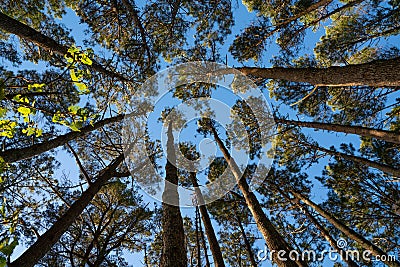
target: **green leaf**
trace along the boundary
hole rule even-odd
[[[0,252],[7,256],[10,256],[13,252],[16,246],[19,244],[17,239],[13,238],[15,239],[9,244],[4,246],[0,249]]]
[[[68,53],[72,54],[72,55],[80,52],[80,49],[78,48],[74,45],[73,45],[68,49]]]
[[[0,118],[4,117],[6,114],[7,113],[7,109],[4,107],[0,107]]]
[[[40,137],[42,135],[43,131],[44,130],[40,129],[36,128],[36,137]]]
[[[28,116],[31,112],[31,109],[27,107],[22,106],[18,108],[18,112],[20,112],[24,117]]]
[[[68,109],[68,110],[71,114],[76,115],[81,108],[80,107],[76,105],[71,105],[73,106],[69,106]]]
[[[2,83],[0,86],[0,100],[3,100],[5,97],[5,85],[3,84],[3,80],[0,80],[0,83]]]
[[[30,136],[36,133],[36,128],[32,127],[28,127],[27,129],[24,129],[23,128],[22,133],[26,133],[27,136]]]
[[[87,84],[81,83],[75,83],[75,84],[80,92],[84,94],[89,93],[89,91],[86,85]]]
[[[74,69],[71,69],[70,72],[70,76],[72,80],[72,81],[76,82],[80,80],[77,78],[77,77]]]
[[[81,61],[82,63],[90,66],[91,64],[92,66],[92,61],[86,54],[82,54],[81,57]]]
[[[52,118],[52,122],[57,123],[59,121],[60,117],[58,115],[54,114]]]
[[[0,173],[4,171],[5,168],[7,163],[5,161],[1,156],[0,159]],[[0,183],[2,183],[4,181],[2,177],[0,177],[1,178]]]
[[[42,83],[43,84],[34,83],[36,84],[28,84],[28,90],[34,91],[37,92],[42,92],[42,88],[47,85]]]
[[[19,94],[13,97],[13,99],[14,101],[22,103],[29,103],[29,99],[25,97],[21,97],[21,95]]]
[[[65,57],[68,63],[73,63],[73,61],[74,61],[72,57],[71,57],[66,54],[64,57]]]
[[[74,122],[69,125],[69,128],[74,131],[80,131],[80,127],[81,128],[83,123],[80,121],[76,122]]]
[[[15,121],[7,120],[0,120],[0,136],[3,136],[9,138],[13,138],[13,137],[17,124]]]
[[[22,95],[18,94],[14,96],[13,99],[15,101],[19,102],[19,101],[21,97],[21,96]]]
[[[0,257],[0,267],[6,267],[7,266],[7,262],[5,257]]]

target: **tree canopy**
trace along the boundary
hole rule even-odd
[[[145,1],[123,0],[16,0],[0,2],[0,267],[63,266],[144,266],[148,267],[229,266],[331,266],[400,266],[400,1],[354,0],[175,0]]]

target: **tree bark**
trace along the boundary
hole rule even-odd
[[[252,267],[257,267],[257,264],[255,260],[251,245],[249,240],[248,239],[245,231],[239,216],[240,215],[236,214],[236,219],[238,223],[239,228],[245,244],[246,250],[248,254],[250,261]]]
[[[174,148],[174,142],[172,132],[172,123],[170,123],[168,127],[167,138],[167,151],[168,159],[165,167],[166,175],[166,181],[164,191],[162,196],[163,200],[162,209],[163,209],[162,216],[163,242],[163,253],[161,259],[161,267],[187,267],[187,258],[185,244],[185,238],[182,218],[179,206],[171,205],[164,202],[179,204],[179,196],[177,187],[178,183],[178,175],[176,165],[176,158]],[[173,184],[173,185],[167,183],[167,181]]]
[[[312,122],[303,121],[287,120],[283,119],[275,118],[275,122],[290,125],[294,125],[302,127],[310,128],[319,129],[330,131],[339,132],[350,134],[354,134],[367,137],[370,137],[386,141],[391,143],[400,144],[400,133],[384,130],[370,128],[359,126],[355,126],[335,124],[330,123]]]
[[[299,34],[304,31],[311,26],[314,25],[318,24],[327,19],[338,13],[350,8],[360,3],[364,2],[364,0],[355,0],[351,2],[349,2],[327,13],[321,15],[321,16],[314,20],[305,24],[304,26],[294,32],[292,36],[294,38]]]
[[[201,239],[204,252],[206,264],[206,267],[210,267],[211,266],[209,261],[207,249],[207,246],[204,234],[201,223],[199,225],[200,227]]]
[[[214,261],[214,263],[215,267],[225,267],[224,261],[223,258],[219,244],[213,227],[206,207],[204,204],[204,202],[202,194],[199,188],[197,187],[199,186],[197,181],[196,174],[197,173],[190,173],[190,175],[191,181],[195,189],[199,204],[199,208],[201,215],[201,216],[205,229]]]
[[[196,225],[195,230],[196,228],[196,240],[197,258],[197,266],[200,267],[201,267],[201,256],[200,239],[199,232],[200,216],[198,206],[196,206],[195,211],[195,215]]]
[[[341,152],[335,151],[318,146],[309,144],[304,144],[307,146],[325,153],[343,158],[344,159],[363,164],[370,167],[377,169],[378,169],[384,172],[392,175],[396,177],[400,177],[400,169],[384,164],[373,161],[370,160],[365,158],[352,155],[349,155]]]
[[[211,131],[217,144],[219,147],[232,172],[238,183],[238,186],[241,191],[248,206],[255,220],[257,226],[264,238],[270,252],[275,251],[272,254],[272,260],[280,267],[284,267],[307,266],[307,264],[301,261],[294,261],[288,256],[292,248],[284,239],[276,229],[272,223],[265,214],[254,193],[251,192],[246,180],[242,179],[240,170],[233,158],[231,158],[230,154],[222,141],[219,137],[214,127],[211,126]],[[278,251],[285,251],[284,257],[288,259],[286,261],[280,260],[277,254]]]
[[[70,141],[83,136],[88,133],[106,125],[112,123],[117,122],[123,120],[124,116],[123,114],[96,122],[93,126],[89,125],[81,128],[80,131],[73,131],[63,135],[57,137],[51,140],[36,144],[28,147],[12,149],[7,150],[0,153],[0,157],[2,157],[6,162],[10,163],[25,159],[27,159],[63,145]]]
[[[299,202],[300,201],[295,201],[291,198],[278,187],[275,187],[276,189],[283,197],[294,205],[297,206],[316,227],[324,238],[331,246],[333,248],[341,255],[342,259],[346,262],[349,267],[358,267],[360,266],[349,257],[346,256],[346,251],[342,248],[337,245],[337,241],[331,236],[326,228],[319,222],[317,218],[314,217],[308,209],[307,207],[303,207]]]
[[[291,17],[287,18],[286,18],[281,22],[274,24],[275,27],[280,27],[285,26],[298,19],[316,10],[317,9],[327,5],[331,3],[334,0],[321,0],[311,5],[303,11]]]
[[[246,75],[248,75],[268,79],[274,79],[285,80],[295,82],[302,82],[311,84],[317,86],[356,86],[365,85],[377,87],[388,86],[400,86],[400,57],[382,60],[376,60],[368,63],[343,66],[334,66],[326,68],[291,68],[275,67],[269,68],[247,67],[236,68]]]
[[[302,210],[303,212],[307,217],[317,228],[320,232],[323,237],[328,241],[332,248],[334,248],[341,256],[341,257],[345,263],[346,262],[349,267],[359,267],[359,265],[350,258],[351,257],[346,256],[346,251],[341,248],[337,245],[337,242],[329,233],[320,223],[308,210],[305,206]]]
[[[62,45],[57,42],[51,38],[28,26],[10,17],[5,14],[0,12],[0,29],[6,32],[16,35],[21,38],[29,42],[32,42],[44,49],[61,55],[63,56],[67,54],[68,50],[68,47]],[[94,70],[113,78],[116,78],[122,81],[128,82],[129,80],[120,74],[106,69],[94,60],[90,67]]]
[[[292,22],[293,22],[306,15],[314,11],[319,8],[327,5],[331,3],[333,1],[331,0],[321,0],[316,3],[313,4],[309,7],[303,11],[290,17],[286,18],[283,19],[283,21],[273,24],[274,29],[270,31],[266,34],[263,36],[262,40],[255,44],[255,46],[259,46],[265,40],[270,37],[277,32],[281,30]]]
[[[348,237],[355,241],[363,248],[370,251],[374,256],[380,256],[378,257],[385,255],[388,259],[388,254],[356,232],[352,229],[347,226],[335,217],[315,203],[306,197],[299,193],[295,191],[291,190],[290,193],[296,198],[312,208],[328,221],[335,227]],[[394,267],[400,267],[400,263],[397,261],[389,261],[384,263],[389,266]]]
[[[83,192],[81,196],[73,203],[63,216],[58,219],[44,234],[39,237],[35,243],[31,246],[19,257],[8,265],[10,267],[33,267],[52,247],[74,222],[87,206],[105,183],[111,179],[116,171],[116,169],[124,159],[124,155],[122,154],[111,163],[98,174],[95,182],[90,185],[87,190]]]

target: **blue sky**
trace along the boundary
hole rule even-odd
[[[248,13],[245,7],[238,0],[234,13],[235,25],[232,30],[232,35],[227,38],[226,43],[221,50],[221,55],[228,55],[228,66],[240,66],[242,64],[234,60],[232,56],[226,50],[233,40],[234,35],[238,33],[255,18],[254,14]],[[71,180],[77,181],[78,171],[75,161],[70,155],[60,149],[57,149],[57,159],[62,163],[60,168],[55,173],[55,177],[60,177],[66,173]],[[82,40],[87,36],[84,32],[86,26],[80,23],[79,19],[72,10],[68,10],[67,14],[63,17],[62,21],[66,26],[72,30],[71,34],[75,39],[77,45],[84,47]],[[343,140],[344,134],[334,133],[328,133],[320,131],[317,132],[311,129],[306,129],[302,131],[318,139],[320,146],[329,147],[333,145],[338,146]],[[321,35],[323,29],[317,32],[308,34],[306,38],[304,50],[312,54],[312,49]],[[182,141],[190,141],[199,143],[201,139],[201,134],[195,135],[190,131],[194,129],[193,124],[182,131]],[[324,200],[326,196],[326,191],[319,182],[315,181],[312,195],[314,200],[318,202]],[[261,64],[265,66],[269,66],[269,60],[279,52],[275,44],[271,44],[267,49]],[[326,158],[321,160],[320,164],[310,168],[306,171],[310,177],[321,175],[322,168],[330,160]],[[135,266],[143,266],[143,257],[142,253],[136,253],[128,257],[129,263]],[[46,64],[40,61],[38,65],[31,63],[24,62],[20,68],[37,69],[46,69]],[[356,148],[359,144],[359,138],[351,135],[346,135],[345,141],[353,143]],[[194,208],[182,208],[183,215],[194,216]],[[144,202],[154,203],[153,199],[144,194]],[[15,258],[23,251],[24,247],[19,247],[13,256]],[[151,121],[151,128],[160,129],[160,124]],[[257,244],[262,250],[264,247],[264,241],[258,241]],[[290,110],[286,110],[290,115],[295,118],[295,113]],[[253,66],[254,62],[249,61],[244,65]],[[389,42],[397,42],[398,38],[391,38]],[[268,262],[263,262],[261,266],[270,266]],[[265,91],[265,95],[269,100],[269,93]],[[332,264],[324,263],[324,266],[331,266]],[[305,118],[299,116],[300,120]],[[272,104],[275,100],[270,100]],[[214,226],[218,229],[217,225]]]
[[[221,49],[221,56],[227,55],[229,66],[240,66],[242,64],[233,59],[227,50],[233,39],[234,35],[255,19],[254,14],[249,13],[245,7],[239,1],[232,5],[235,7],[234,14],[235,24],[232,30],[232,35],[228,37],[225,44]],[[75,161],[71,156],[61,149],[57,149],[57,159],[61,164],[60,168],[56,170],[54,176],[59,178],[65,176],[72,180],[77,182],[79,172]],[[71,29],[71,34],[74,38],[77,46],[84,48],[83,39],[87,37],[84,31],[88,28],[86,25],[80,23],[80,20],[72,10],[68,10],[61,21],[67,28]],[[199,134],[194,136],[191,131],[194,130],[194,124],[184,129],[181,136],[184,141],[190,141],[198,144],[203,137]],[[141,266],[143,263],[143,253],[139,253],[131,254],[127,251],[129,263],[135,266]],[[271,44],[268,48],[261,63],[268,66],[269,59],[279,52],[275,44]],[[17,69],[47,69],[46,62],[40,62],[36,64],[29,62],[25,62]],[[307,37],[306,48],[312,48],[319,37],[317,34],[312,37]],[[194,208],[182,208],[182,212],[183,216],[194,216]],[[12,257],[17,258],[23,251],[25,247],[18,247]],[[320,199],[324,198],[322,189],[318,184],[316,194]],[[147,195],[144,191],[144,201],[152,204],[155,200]],[[321,142],[330,145],[332,142],[329,136],[322,138]],[[310,173],[320,174],[320,167],[310,168]],[[154,128],[160,129],[161,125],[155,122],[150,122],[150,128]],[[264,248],[264,241],[258,241],[257,243],[260,248]],[[267,261],[260,266],[271,266]],[[251,61],[244,64],[247,65],[254,65],[254,62]],[[217,232],[219,228],[214,221],[215,228]],[[265,95],[269,100],[269,94],[265,91]],[[218,151],[217,156],[222,156]],[[224,99],[224,96],[219,97]]]

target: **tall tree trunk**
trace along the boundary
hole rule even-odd
[[[307,216],[307,217],[319,230],[322,236],[328,241],[332,248],[339,252],[344,262],[346,262],[349,267],[359,267],[359,265],[351,259],[351,257],[346,256],[346,251],[339,247],[336,240],[332,237],[329,233],[312,214],[308,211],[307,207],[302,208],[303,213]]]
[[[307,29],[314,25],[318,24],[327,19],[338,13],[350,8],[356,5],[365,1],[366,0],[354,0],[352,1],[347,3],[329,12],[322,14],[315,19],[311,21],[308,22],[300,28],[294,32],[292,36],[294,38]]]
[[[57,42],[51,38],[28,26],[10,17],[5,14],[0,12],[0,29],[6,32],[17,35],[19,37],[29,42],[33,42],[40,47],[51,52],[59,54],[63,56],[67,54],[68,50],[68,47],[62,45]],[[106,69],[94,60],[90,67],[94,70],[113,78],[117,78],[122,81],[130,81],[126,78],[120,74]]]
[[[111,163],[107,167],[100,171],[95,180],[70,207],[63,216],[58,219],[44,234],[39,237],[35,243],[31,246],[19,257],[8,265],[10,267],[33,267],[52,247],[74,222],[87,206],[105,183],[106,183],[112,178],[116,171],[116,169],[124,159],[124,155],[122,154]]]
[[[263,236],[268,247],[271,252],[285,251],[285,255],[286,261],[280,260],[277,253],[272,253],[272,260],[280,267],[284,267],[307,266],[307,264],[301,261],[294,261],[288,257],[289,254],[292,248],[284,239],[276,229],[272,223],[265,214],[259,202],[254,194],[250,190],[247,182],[242,176],[239,168],[234,160],[230,155],[224,144],[218,135],[215,128],[211,126],[211,131],[219,147],[233,174],[237,181],[239,189],[240,189],[249,208],[254,218],[259,230]]]
[[[86,134],[104,126],[116,122],[121,121],[125,118],[123,114],[108,118],[107,118],[97,122],[93,125],[89,125],[81,128],[80,131],[72,131],[63,135],[61,135],[53,139],[27,147],[11,149],[0,152],[0,157],[2,157],[6,162],[10,163],[25,159],[27,159],[63,145],[70,141],[83,136]]]
[[[195,187],[195,191],[198,199],[200,213],[201,213],[202,220],[204,225],[207,237],[210,245],[210,249],[214,260],[214,263],[215,267],[224,267],[225,265],[223,259],[223,258],[219,244],[207,210],[206,206],[205,206],[202,194],[199,188],[197,187],[199,186],[197,180],[196,175],[197,174],[192,172],[190,175],[191,181],[194,187]]]
[[[400,177],[400,169],[384,164],[373,161],[370,160],[362,157],[351,155],[346,154],[341,152],[335,151],[322,147],[314,145],[303,143],[301,143],[316,150],[332,155],[340,157],[344,159],[363,164],[370,167],[381,170],[382,171],[397,177]]]
[[[200,239],[199,232],[200,216],[198,206],[196,206],[195,211],[196,230],[196,239],[197,257],[197,266],[200,267],[201,267],[201,256]]]
[[[284,18],[283,20],[273,24],[274,29],[270,31],[266,34],[264,34],[262,40],[256,43],[255,46],[259,46],[261,43],[274,34],[278,32],[291,23],[308,14],[316,10],[321,7],[329,5],[332,1],[333,0],[320,0],[299,13],[287,18]]]
[[[277,79],[295,82],[303,82],[318,86],[354,86],[365,85],[378,87],[385,86],[400,86],[400,57],[397,58],[381,60],[376,60],[368,63],[342,66],[344,67],[334,66],[326,68],[291,68],[275,67],[269,68],[247,67],[236,68],[246,75],[269,79]]]
[[[287,18],[286,18],[281,22],[275,23],[274,26],[276,27],[280,26],[279,27],[285,26],[298,19],[318,9],[331,3],[334,0],[321,0],[311,5],[307,8],[301,12],[291,17]]]
[[[206,242],[204,233],[202,228],[201,221],[199,225],[200,227],[200,229],[202,244],[204,252],[205,259],[206,263],[206,267],[211,267],[208,256],[208,251]]]
[[[391,131],[376,129],[359,126],[353,126],[336,124],[316,122],[299,121],[274,118],[275,122],[290,125],[294,125],[302,127],[318,129],[326,130],[330,131],[339,132],[350,134],[354,134],[367,137],[371,137],[389,142],[391,143],[400,144],[400,133],[398,133]]]
[[[316,227],[324,238],[331,246],[333,248],[337,251],[338,251],[342,258],[347,264],[350,267],[358,267],[360,266],[349,257],[346,256],[346,251],[342,249],[344,248],[339,247],[336,240],[331,236],[326,228],[319,222],[317,218],[314,217],[308,209],[308,207],[305,207],[298,202],[300,201],[294,201],[294,199],[290,198],[289,195],[284,192],[277,186],[275,188],[283,197],[294,205],[297,206]]]
[[[162,196],[163,200],[162,209],[163,249],[163,253],[161,259],[161,267],[187,267],[187,258],[185,244],[185,238],[182,218],[179,206],[167,204],[168,203],[175,203],[179,205],[179,196],[177,188],[178,182],[178,174],[176,166],[176,160],[173,136],[172,131],[172,123],[169,123],[167,135],[167,162],[165,167],[166,177],[166,181],[164,191]],[[167,181],[173,184],[167,183]]]
[[[290,193],[296,198],[312,208],[339,230],[349,238],[355,241],[363,248],[370,251],[372,255],[381,257],[385,255],[388,259],[388,254],[356,232],[352,229],[347,226],[335,217],[315,203],[306,197],[299,193],[295,191],[291,190]],[[384,263],[389,266],[394,267],[400,267],[400,263],[397,261],[389,261]]]
[[[240,218],[240,215],[236,214],[236,218],[243,240],[245,244],[246,250],[252,267],[257,267],[257,264],[255,260],[251,245],[249,240],[248,239],[245,231]]]

